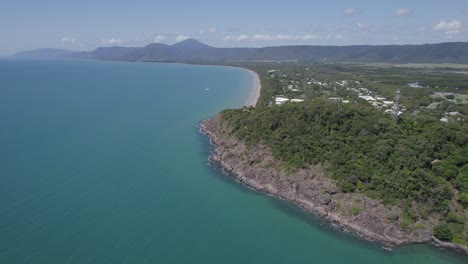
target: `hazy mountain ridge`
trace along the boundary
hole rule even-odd
[[[55,59],[65,57],[79,52],[63,49],[59,49],[41,48],[43,49],[38,49],[29,51],[25,51],[19,52],[12,56],[12,57],[17,58],[40,59]]]
[[[269,61],[297,60],[308,61],[375,62],[402,63],[468,63],[468,43],[460,42],[414,45],[381,45],[327,46],[309,46],[305,45],[256,48],[218,48],[210,46],[193,39],[188,39],[173,45],[155,43],[142,47],[101,47],[89,52],[77,52],[62,50],[51,52],[50,48],[18,53],[13,57],[28,57],[25,55],[34,55],[34,57],[73,58],[104,60],[133,61],[144,61],[201,62],[237,60],[256,61],[262,60]]]

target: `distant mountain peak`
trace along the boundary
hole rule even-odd
[[[144,48],[156,48],[165,47],[169,47],[169,45],[162,43],[152,43],[150,44],[149,44],[143,47]]]
[[[202,49],[213,48],[213,47],[203,43],[199,41],[192,38],[187,38],[189,39],[184,40],[173,45],[171,46],[173,47],[183,49]]]

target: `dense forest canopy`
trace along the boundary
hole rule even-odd
[[[411,89],[402,85],[416,76],[416,69],[408,69],[408,75],[404,75],[401,69],[364,68],[349,70],[350,66],[345,66],[340,73],[340,66],[317,66],[323,72],[314,74],[337,80],[341,77],[360,78],[359,85],[373,84],[374,92],[391,94],[399,87],[403,88],[404,102],[409,109],[395,120],[392,115],[374,107],[364,100],[358,100],[356,95],[343,93],[343,89],[309,88],[298,85],[305,102],[276,105],[270,102],[275,95],[285,92],[284,83],[299,83],[308,74],[302,65],[291,65],[280,70],[289,78],[286,82],[265,71],[268,67],[262,66],[262,96],[257,107],[222,111],[221,116],[230,125],[232,135],[244,141],[250,148],[260,143],[269,147],[276,159],[282,161],[283,169],[290,171],[319,164],[337,183],[343,192],[359,192],[382,201],[386,204],[401,206],[405,210],[406,223],[437,216],[441,224],[433,231],[441,238],[468,245],[468,234],[465,227],[468,208],[468,126],[460,112],[454,122],[441,122],[440,118],[450,110],[464,111],[467,105],[453,100],[445,101],[432,96],[435,86],[442,84],[441,91],[466,91],[465,76],[440,73],[432,76],[426,73],[420,76],[428,85],[420,89]],[[331,95],[349,96],[352,102],[345,104],[327,99]],[[427,107],[432,103],[437,103],[436,107]]]
[[[454,195],[453,187],[462,192],[468,192],[468,126],[463,123],[450,123],[446,124],[428,116],[419,116],[415,118],[401,115],[395,123],[391,116],[369,106],[356,104],[342,105],[339,112],[337,103],[323,100],[300,104],[290,103],[280,107],[253,108],[234,110],[227,110],[222,113],[223,117],[232,124],[234,134],[251,145],[260,142],[270,147],[275,157],[285,162],[289,169],[320,163],[326,164],[345,192],[360,191],[389,202],[404,200],[409,204],[413,201],[432,204],[431,210],[442,211],[447,209],[447,203]]]

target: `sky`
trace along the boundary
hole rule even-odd
[[[412,44],[464,41],[468,42],[468,0],[347,0],[285,0],[279,1],[247,0],[168,0],[164,1],[122,0],[0,0],[0,55],[9,55],[19,51],[40,48],[61,48],[75,50],[91,50],[103,46],[143,46],[154,42],[172,44],[190,37],[216,47],[256,47],[286,45],[303,45]]]

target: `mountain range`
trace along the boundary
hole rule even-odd
[[[188,39],[173,45],[155,43],[142,47],[101,47],[89,52],[79,52],[57,49],[41,49],[17,53],[12,57],[19,58],[52,59],[65,58],[123,61],[149,61],[172,62],[205,62],[228,61],[320,61],[343,62],[376,62],[399,63],[468,63],[468,43],[464,42],[412,45],[364,45],[342,46],[320,46],[302,45],[255,48],[219,48],[210,46],[194,39]]]
[[[69,56],[74,56],[72,55],[77,53],[76,52],[64,49],[59,49],[41,48],[43,49],[38,49],[29,51],[25,51],[19,52],[12,56],[10,56],[16,58],[35,59],[56,59],[63,58]]]

